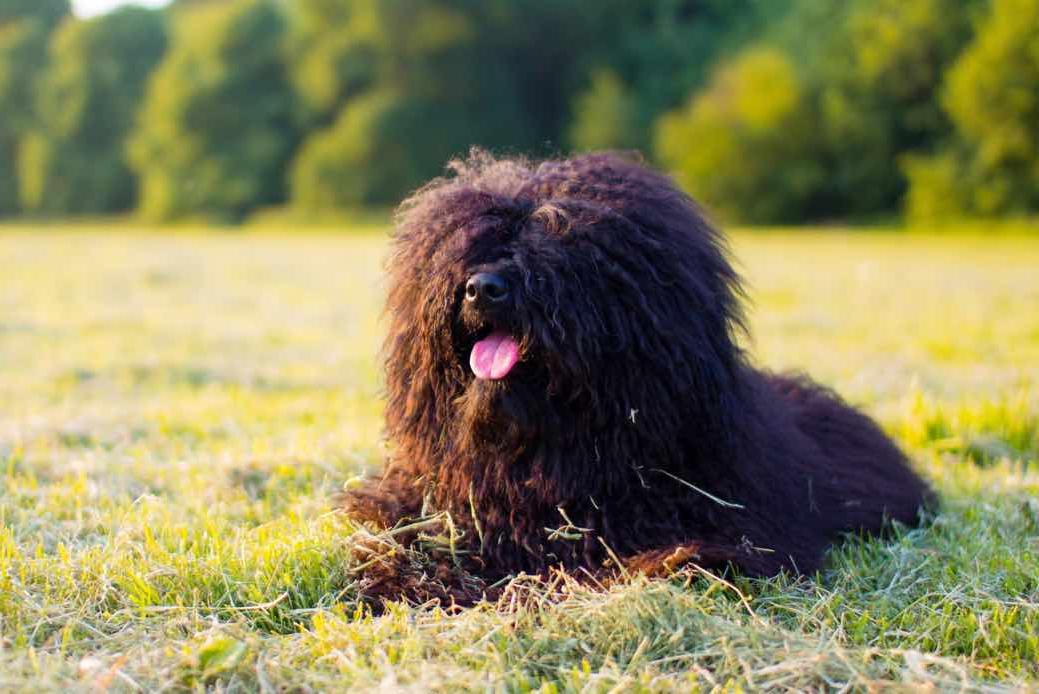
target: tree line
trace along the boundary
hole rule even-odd
[[[472,145],[537,156],[593,149],[636,149],[673,174],[692,194],[725,219],[758,223],[889,217],[903,213],[914,218],[1021,215],[1039,212],[1039,0],[597,0],[179,0],[163,11],[128,7],[88,20],[72,17],[67,0],[0,0],[0,216],[70,216],[138,212],[147,219],[239,221],[264,206],[289,205],[306,215],[393,204]]]

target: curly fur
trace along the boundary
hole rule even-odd
[[[931,493],[877,424],[804,376],[773,374],[753,367],[737,344],[742,327],[740,279],[729,262],[725,241],[669,179],[620,154],[595,154],[537,164],[475,152],[467,161],[453,163],[453,176],[433,181],[401,205],[389,268],[388,333],[385,344],[386,430],[393,451],[383,474],[345,495],[344,506],[355,517],[387,527],[432,511],[447,511],[462,530],[477,572],[490,581],[519,571],[543,573],[553,567],[599,569],[613,556],[652,575],[684,561],[735,568],[754,576],[818,570],[829,545],[847,532],[876,533],[890,520],[913,524]],[[477,380],[466,363],[474,342],[491,327],[510,332],[520,342],[521,360],[504,381]],[[475,315],[463,302],[464,283],[476,272],[495,272],[514,288],[505,308]]]

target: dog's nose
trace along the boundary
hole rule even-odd
[[[467,281],[465,293],[466,301],[471,302],[481,301],[490,304],[499,303],[507,299],[509,292],[508,283],[499,275],[484,272],[475,274]]]

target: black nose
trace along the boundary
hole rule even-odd
[[[507,282],[501,276],[491,273],[478,273],[469,278],[466,285],[465,296],[467,302],[475,302],[480,301],[488,303],[499,303],[508,298],[509,288]]]

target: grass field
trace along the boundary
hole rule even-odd
[[[847,543],[817,580],[734,581],[679,575],[665,582],[636,579],[603,592],[563,582],[517,584],[513,601],[458,613],[395,606],[378,618],[357,610],[349,558],[351,525],[329,510],[329,495],[350,477],[378,468],[383,454],[377,361],[383,241],[376,237],[33,232],[8,229],[0,243],[0,690],[215,690],[305,691],[309,689],[632,691],[937,687],[942,690],[1039,688],[1039,237],[928,236],[867,233],[739,234],[734,243],[751,291],[755,359],[776,368],[804,368],[877,416],[942,493],[943,509],[930,525],[884,542]]]

